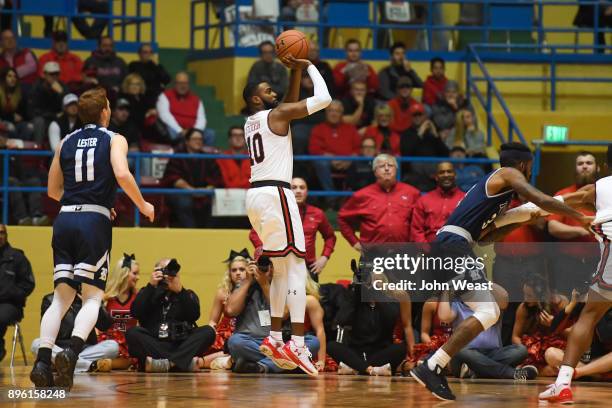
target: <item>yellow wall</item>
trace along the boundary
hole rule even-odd
[[[154,263],[161,257],[176,257],[182,266],[180,274],[185,287],[192,289],[198,294],[201,304],[201,317],[198,324],[206,324],[214,293],[223,276],[225,265],[221,262],[227,258],[230,249],[240,250],[246,246],[252,254],[252,247],[248,239],[248,232],[243,230],[165,229],[115,228],[113,235],[113,249],[111,259],[113,264],[121,259],[123,252],[135,253],[141,267],[140,287],[148,282]],[[23,250],[31,262],[36,278],[36,288],[28,300],[22,325],[26,346],[28,350],[33,339],[39,335],[40,308],[42,296],[53,291],[52,274],[53,269],[51,245],[51,227],[12,227],[8,229],[10,245]],[[357,254],[337,232],[338,238],[335,251],[321,277],[321,283],[351,278],[352,274],[349,267],[349,261]],[[9,347],[13,335],[10,327],[5,338]],[[316,248],[322,248],[321,240]]]

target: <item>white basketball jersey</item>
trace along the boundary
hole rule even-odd
[[[248,117],[244,128],[247,147],[249,152],[251,167],[251,173],[250,182],[263,181],[281,181],[289,183],[291,182],[293,171],[293,158],[291,133],[290,129],[287,136],[280,136],[272,132],[269,127],[268,117],[271,110],[265,110]]]
[[[612,237],[612,176],[608,176],[600,179],[596,182],[596,203],[595,201],[596,213],[593,224],[601,226],[601,229],[604,235],[611,239]]]

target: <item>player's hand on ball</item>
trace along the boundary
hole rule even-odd
[[[140,210],[145,217],[151,222],[155,221],[154,220],[155,214],[155,210],[153,205],[148,202],[145,202],[144,206]]]
[[[285,56],[280,58],[281,61],[287,68],[297,70],[303,70],[307,69],[309,65],[311,65],[310,61],[306,59],[297,59],[290,54],[288,54]]]

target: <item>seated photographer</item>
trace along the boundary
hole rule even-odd
[[[358,273],[354,268],[356,283],[351,284],[350,289],[352,293],[353,301],[347,305],[349,310],[342,310],[337,313],[345,317],[337,322],[345,328],[344,335],[335,341],[327,342],[327,352],[339,365],[338,374],[345,375],[352,375],[356,374],[376,376],[392,376],[405,357],[412,354],[412,348],[414,344],[414,336],[411,320],[411,305],[409,301],[404,300],[397,302],[366,302],[362,301],[361,291],[368,290],[362,282]],[[404,336],[404,342],[394,344],[393,335],[398,319],[401,323]]]
[[[139,279],[139,274],[140,270],[139,265],[135,258],[134,254],[129,255],[124,253],[123,258],[119,261],[110,275],[104,298],[105,307],[112,320],[112,326],[106,331],[99,333],[97,341],[114,340],[119,344],[119,356],[112,361],[112,368],[122,370],[136,364],[136,360],[130,357],[125,336],[127,330],[133,327],[137,326],[137,320],[131,314],[131,306],[138,292],[136,286]]]
[[[527,349],[521,345],[502,346],[501,333],[501,318],[496,323],[488,329],[482,332],[465,347],[453,356],[450,363],[452,374],[460,378],[481,378],[527,380],[536,379],[538,372],[536,367],[529,365],[518,368],[517,367],[527,356]],[[441,295],[437,313],[441,322],[452,323],[454,329],[464,320],[471,316],[475,313],[462,301],[445,291]],[[508,294],[500,285],[493,284],[493,293],[500,309],[505,310],[508,303]]]
[[[236,317],[236,328],[234,333],[227,342],[230,354],[234,362],[233,371],[243,373],[279,373],[287,371],[273,364],[271,359],[260,352],[259,347],[265,338],[269,335],[271,322],[269,299],[273,268],[271,261],[266,257],[260,257],[259,265],[254,262],[249,263],[245,279],[237,285],[237,289],[232,292],[225,305],[225,315]],[[316,354],[319,349],[319,340],[314,335],[306,334],[304,338],[305,343],[311,353]]]
[[[98,342],[95,329],[103,331],[109,329],[112,324],[112,320],[110,316],[103,307],[100,307],[95,327],[90,333],[80,354],[76,363],[75,372],[110,372],[112,367],[111,361],[119,356],[119,344],[114,340],[106,340]],[[54,345],[52,349],[52,359],[54,360],[57,353],[70,346],[72,334],[74,327],[76,317],[82,306],[80,288],[71,305],[68,309],[61,321],[60,328]],[[41,307],[41,318],[53,301],[54,293],[49,293],[43,297]],[[32,341],[31,350],[35,356],[37,355],[41,340],[39,337]]]
[[[149,283],[139,291],[131,306],[131,315],[138,319],[140,326],[129,329],[126,334],[129,354],[138,359],[140,369],[149,372],[167,372],[171,369],[175,371],[187,372],[199,369],[201,365],[201,358],[197,357],[209,348],[215,340],[215,331],[211,326],[196,327],[196,322],[200,315],[199,299],[194,292],[183,287],[179,274],[180,266],[175,259],[161,259],[156,264]]]
[[[231,357],[227,352],[227,341],[235,330],[235,318],[224,314],[224,308],[230,294],[236,289],[237,285],[245,279],[246,275],[247,266],[251,258],[246,248],[239,252],[231,250],[228,259],[225,261],[228,265],[222,281],[213,300],[213,304],[211,310],[208,324],[216,330],[216,338],[214,344],[207,350],[203,359],[203,368],[218,369],[231,369],[232,363]]]

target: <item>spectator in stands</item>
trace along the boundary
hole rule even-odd
[[[139,149],[141,130],[131,118],[131,111],[132,107],[129,101],[123,98],[119,98],[116,102],[111,114],[111,118],[108,129],[124,136],[127,140],[130,151],[138,151]]]
[[[374,98],[367,93],[367,86],[365,82],[358,80],[356,80],[350,83],[350,93],[342,99],[342,102],[344,109],[343,121],[348,124],[355,125],[362,135],[365,130],[372,122],[374,118],[374,111],[376,104]]]
[[[462,109],[457,114],[455,132],[453,141],[453,145],[457,145],[462,146],[466,149],[466,153],[471,157],[486,157],[484,133],[478,128],[475,115],[470,109]]]
[[[96,330],[107,330],[112,324],[112,319],[105,309],[101,306],[98,312],[98,318],[94,327],[85,341],[85,346],[79,355],[76,363],[75,372],[106,372],[110,371],[112,367],[109,363],[111,360],[117,358],[119,351],[119,346],[115,340],[106,340],[98,343],[97,339]],[[76,317],[82,306],[82,299],[80,293],[77,293],[72,303],[62,318],[55,344],[52,349],[52,358],[54,359],[56,354],[69,347],[76,318]],[[53,301],[54,293],[49,293],[43,297],[41,305],[41,318]],[[40,346],[41,339],[37,338],[32,341],[31,351],[36,355]]]
[[[249,72],[247,80],[248,83],[256,83],[267,82],[271,87],[274,92],[278,95],[278,99],[281,100],[288,87],[288,78],[287,71],[284,65],[277,61],[275,61],[275,45],[270,41],[264,41],[259,46],[260,59],[254,63]]]
[[[0,33],[0,40],[2,48],[2,52],[0,55],[0,69],[7,66],[15,69],[26,94],[30,87],[36,80],[38,67],[36,57],[28,48],[18,49],[16,39],[14,33],[9,28]]]
[[[164,177],[165,183],[175,188],[190,190],[201,190],[221,185],[219,171],[214,160],[200,160],[171,158],[166,167]],[[176,194],[168,196],[168,200],[178,221],[179,226],[185,228],[191,228],[205,225],[210,217],[210,199],[205,196],[196,196],[188,194]],[[179,148],[176,152],[194,154],[203,153],[203,133],[197,129],[188,129],[185,135],[185,141],[184,148]]]
[[[72,90],[77,89],[82,81],[82,73],[83,63],[80,57],[68,50],[68,40],[66,31],[57,31],[53,33],[52,49],[48,52],[42,55],[39,59],[39,76],[44,76],[43,68],[46,63],[50,61],[58,62],[60,68],[60,75],[59,80],[68,86]]]
[[[455,81],[449,80],[445,85],[443,97],[438,99],[432,107],[432,119],[439,132],[449,130],[455,127],[457,113],[463,109],[468,108],[468,102],[459,92],[459,84]],[[453,147],[454,142],[452,139],[444,140],[449,148]],[[443,138],[445,137],[441,134]]]
[[[590,278],[590,272],[595,271],[599,258],[598,246],[594,236],[568,217],[556,215],[549,216],[548,231],[553,238],[562,243],[573,243],[573,245],[559,245],[558,250],[552,260],[551,268],[553,272],[554,282],[553,287],[562,294],[569,296],[573,288],[581,288]],[[594,183],[597,179],[599,174],[599,166],[593,153],[588,151],[581,151],[575,157],[575,183],[555,193],[555,195],[561,195],[573,192],[586,185]],[[596,214],[590,209],[581,208],[577,210],[590,217]]]
[[[81,35],[87,39],[98,39],[102,34],[108,23],[109,19],[107,18],[93,18],[93,21],[89,22],[86,17],[80,17],[72,19],[72,21]],[[108,0],[78,0],[78,12],[81,13],[104,14],[109,14],[111,11],[111,2]]]
[[[383,100],[389,101],[397,96],[397,84],[401,77],[409,77],[414,87],[423,88],[423,82],[411,66],[405,55],[406,51],[406,47],[404,43],[400,42],[395,42],[390,49],[391,64],[380,71],[378,75],[380,86],[379,84],[378,96]]]
[[[456,187],[456,175],[452,163],[448,162],[442,162],[437,164],[437,171],[435,177],[436,185],[436,189],[420,197],[417,201],[412,218],[411,229],[411,240],[414,242],[432,242],[435,238],[437,232],[441,227],[445,225],[447,219],[466,194]]]
[[[361,252],[363,243],[409,242],[413,209],[420,194],[418,190],[407,184],[397,181],[397,161],[392,155],[380,154],[373,160],[373,170],[376,178],[376,182],[356,192],[344,205],[338,213],[338,224],[343,236],[354,249]],[[360,232],[360,238],[355,235],[357,228]]]
[[[354,125],[342,122],[343,106],[340,101],[334,100],[325,110],[326,121],[314,127],[311,133],[309,145],[309,153],[313,155],[319,155],[332,156],[336,155],[347,156],[359,154],[360,138]],[[317,160],[312,162],[320,184],[323,190],[333,190],[332,170],[339,172],[345,172],[350,165],[350,162],[338,160]]]
[[[318,69],[326,84],[329,92],[333,99],[336,97],[335,88],[334,74],[332,69],[329,63],[320,59],[320,50],[317,42],[311,41],[309,43],[309,51],[308,58],[314,66]],[[305,76],[309,78],[308,74]]]
[[[95,77],[100,85],[106,89],[112,95],[116,95],[120,90],[121,84],[127,72],[127,67],[125,61],[115,53],[113,40],[110,36],[106,35],[100,37],[98,41],[98,48],[85,60],[83,69],[86,71],[91,70],[95,71]]]
[[[98,333],[98,341],[112,340],[116,341],[119,347],[118,357],[109,362],[105,360],[104,365],[111,364],[113,369],[127,369],[132,365],[133,361],[130,357],[127,342],[125,337],[127,330],[137,326],[138,322],[136,318],[131,315],[131,306],[136,298],[138,292],[137,285],[139,278],[140,269],[139,264],[136,260],[134,254],[129,255],[124,253],[122,259],[118,261],[114,269],[110,275],[104,297],[105,308],[112,320],[112,325],[106,331]]]
[[[412,125],[401,135],[400,144],[401,156],[432,157],[447,157],[449,151],[445,144],[441,139],[432,121],[427,118],[424,106],[419,103],[415,103],[409,109],[412,119]],[[433,177],[436,171],[436,167],[435,163],[420,162],[406,163],[403,167],[403,174],[405,174],[405,179],[418,188],[423,191],[429,191],[436,187]]]
[[[445,61],[439,57],[435,57],[430,60],[430,67],[431,75],[428,76],[423,86],[423,94],[422,99],[423,103],[431,107],[436,103],[436,101],[442,97],[447,81],[448,81],[445,75]]]
[[[376,146],[376,142],[373,138],[366,136],[361,141],[360,152],[359,156],[372,158],[371,160],[365,161],[352,161],[347,173],[346,182],[348,187],[353,191],[359,190],[375,182],[376,179],[372,171],[372,161],[379,153]]]
[[[394,113],[388,105],[379,105],[375,110],[375,117],[372,125],[365,130],[364,137],[372,137],[376,142],[376,147],[379,152],[391,154],[395,156],[400,156],[400,135],[390,127]]]
[[[482,378],[528,380],[535,379],[539,373],[535,366],[524,366],[520,368],[515,368],[527,357],[527,351],[524,346],[515,344],[504,347],[501,342],[500,327],[500,319],[496,324],[481,333],[464,348],[454,355],[451,361],[450,366],[454,375],[460,378]],[[463,321],[473,315],[473,311],[461,300],[456,298],[449,301],[448,292],[444,292],[441,297],[438,312],[440,320],[446,323],[452,323],[454,329]],[[507,303],[507,294],[501,295],[497,293],[504,290],[497,286],[494,293],[501,310],[504,310]],[[499,299],[505,295],[505,299]]]
[[[336,241],[334,230],[327,218],[323,210],[307,203],[308,191],[308,186],[305,180],[299,177],[294,177],[291,182],[291,187],[296,199],[302,220],[305,238],[306,254],[306,263],[312,279],[317,282],[331,255],[334,249]],[[249,238],[253,244],[258,255],[263,249],[263,244],[253,228],[249,234]],[[320,256],[316,257],[316,241],[318,231],[324,239],[324,246]]]
[[[131,119],[138,127],[142,131],[144,126],[148,124],[153,124],[153,122],[156,117],[157,112],[155,109],[157,98],[153,99],[149,99],[146,92],[146,86],[144,80],[139,74],[131,73],[124,78],[118,98],[126,99],[130,105]]]
[[[139,60],[130,62],[128,69],[129,73],[134,73],[139,75],[143,78],[146,85],[146,99],[156,101],[159,95],[163,92],[165,88],[170,82],[171,78],[163,66],[154,61],[154,53],[151,44],[145,44],[147,43],[141,45],[138,51]]]
[[[203,103],[199,97],[190,90],[190,81],[187,72],[178,72],[175,77],[174,83],[174,87],[165,91],[159,95],[156,106],[157,113],[161,122],[160,130],[164,138],[169,140],[173,143],[179,143],[183,140],[188,130],[192,128],[197,129],[201,132],[205,132],[207,122]],[[214,145],[214,138],[211,133],[204,141],[205,145],[210,146]]]
[[[458,186],[462,191],[466,192],[483,177],[485,174],[481,166],[473,164],[459,163],[455,163],[456,181]],[[460,146],[455,146],[450,150],[449,157],[456,159],[465,159],[467,156],[466,150]]]
[[[62,139],[69,134],[81,126],[80,120],[78,116],[78,97],[74,94],[71,93],[64,96],[62,100],[63,112],[54,120],[50,124],[48,128],[48,137],[50,150],[54,152]],[[126,133],[122,135],[129,137]]]
[[[249,188],[250,184],[250,163],[249,159],[217,159],[217,164],[220,170],[223,181],[224,188]],[[231,126],[228,132],[229,149],[223,152],[224,154],[237,155],[248,155],[244,133],[244,128],[241,126]]]
[[[275,365],[272,360],[259,351],[259,347],[264,338],[268,336],[270,331],[270,321],[260,317],[269,315],[270,305],[269,307],[270,285],[274,269],[271,264],[266,271],[261,269],[253,262],[248,264],[246,277],[229,296],[226,303],[224,312],[228,316],[236,317],[236,328],[234,333],[227,341],[230,354],[234,362],[233,371],[241,373],[280,373],[285,371]],[[310,334],[305,334],[304,339],[306,345],[313,355],[317,355],[320,345],[318,338]]]
[[[18,76],[16,70],[10,67],[5,67],[0,70],[0,119],[6,126],[9,131],[10,136],[25,140],[32,140],[33,136],[33,127],[31,123],[27,121],[27,108],[26,99],[21,89]]]
[[[20,321],[24,315],[23,311],[25,306],[27,297],[31,294],[35,286],[35,282],[30,263],[28,259],[22,250],[12,247],[8,241],[8,234],[6,225],[0,223],[0,362],[6,354],[4,338],[8,326]]]
[[[28,104],[28,110],[34,126],[34,141],[41,146],[45,137],[47,128],[51,121],[55,119],[62,110],[62,100],[66,89],[64,84],[59,81],[60,69],[58,62],[51,61],[46,63],[43,69],[44,73],[43,78],[38,79],[30,92]]]
[[[366,87],[367,93],[373,95],[377,92],[379,85],[378,76],[372,67],[361,60],[361,45],[359,41],[355,39],[350,39],[345,43],[346,60],[337,64],[333,70],[336,88],[337,97],[342,98],[348,94],[352,83],[357,81],[366,83]]]
[[[162,259],[156,263],[148,284],[139,291],[131,306],[131,315],[138,319],[139,325],[127,330],[126,337],[129,354],[138,359],[140,370],[148,372],[166,372],[170,371],[189,372],[198,371],[203,360],[198,357],[212,345],[215,339],[215,330],[209,325],[197,327],[196,322],[200,316],[200,306],[198,296],[191,290],[184,288],[181,279],[180,266],[175,259]]]
[[[402,133],[412,125],[412,114],[409,108],[419,103],[412,97],[413,81],[408,77],[400,77],[396,83],[396,92],[395,97],[388,102],[389,107],[393,110],[393,121],[391,124],[391,128],[398,133]]]

